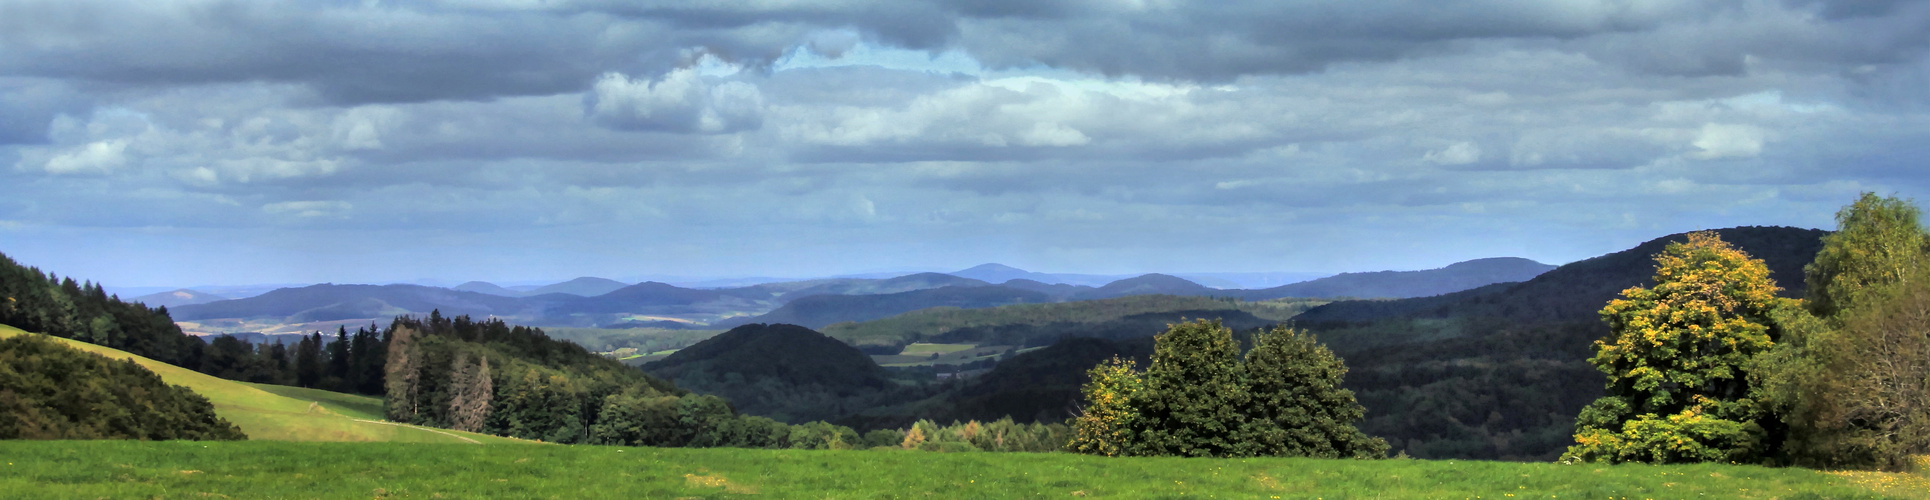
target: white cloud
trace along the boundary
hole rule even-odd
[[[350,203],[343,201],[290,201],[266,204],[261,207],[264,212],[277,215],[287,215],[302,218],[335,217],[342,217],[354,206]]]
[[[1761,153],[1765,138],[1765,131],[1757,126],[1709,123],[1704,125],[1696,139],[1690,144],[1699,150],[1688,154],[1692,158],[1703,160],[1753,158]]]
[[[596,82],[587,99],[587,112],[596,123],[616,129],[704,133],[709,134],[738,132],[761,127],[764,102],[760,91],[753,85],[739,81],[710,82],[695,67],[674,70],[657,81],[634,80],[620,73],[606,73]]]
[[[1478,162],[1481,158],[1482,152],[1478,145],[1468,142],[1458,142],[1440,150],[1429,151],[1423,156],[1422,161],[1441,165],[1463,165]]]
[[[92,142],[75,149],[54,156],[46,161],[43,168],[48,173],[61,175],[80,174],[107,174],[127,164],[128,160],[126,153],[127,142],[123,140],[109,140]]]

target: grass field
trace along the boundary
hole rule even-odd
[[[379,443],[19,441],[0,443],[0,491],[26,498],[721,498],[753,496],[771,498],[1425,498],[1593,498],[1598,499],[1725,498],[1775,499],[1928,498],[1930,482],[1922,475],[1885,474],[1854,477],[1807,470],[1718,465],[1660,466],[1604,466],[1455,461],[1384,460],[1109,458],[1064,454],[629,448],[586,446],[477,446]]]
[[[238,426],[252,439],[291,441],[357,441],[435,443],[521,443],[516,440],[474,433],[417,427],[376,421],[381,419],[381,401],[377,398],[293,387],[245,383],[226,380],[112,349],[73,340],[53,338],[75,348],[117,359],[130,359],[156,373],[167,383],[187,387],[214,403],[217,414]],[[15,328],[0,324],[0,337],[27,334]]]

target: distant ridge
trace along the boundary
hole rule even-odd
[[[1452,264],[1438,269],[1415,271],[1387,271],[1360,273],[1349,273],[1271,288],[1239,291],[1227,294],[1250,300],[1260,300],[1288,297],[1329,298],[1400,298],[1423,297],[1452,293],[1498,283],[1526,281],[1557,267],[1522,258],[1503,257],[1471,260]]]
[[[595,277],[580,277],[571,280],[537,288],[526,293],[525,295],[532,296],[556,293],[575,295],[583,297],[593,297],[609,293],[630,285],[618,281]]]
[[[142,303],[152,307],[164,307],[175,308],[181,306],[207,303],[228,299],[224,297],[189,289],[179,289],[170,291],[145,295],[133,298],[128,301]]]
[[[470,281],[451,288],[454,290],[488,294],[506,297],[520,297],[525,295],[525,293],[502,287],[492,283],[480,281]]]

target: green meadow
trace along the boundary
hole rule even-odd
[[[488,435],[441,429],[429,429],[380,421],[382,404],[378,398],[301,388],[229,381],[114,349],[68,339],[52,338],[71,347],[117,359],[130,359],[157,374],[168,384],[184,386],[209,399],[219,416],[234,423],[253,440],[306,441],[361,441],[427,443],[521,443],[515,440]],[[0,337],[28,334],[13,327],[0,324]]]
[[[1604,498],[1627,499],[1700,498],[1794,499],[1930,498],[1930,480],[1915,474],[1840,473],[1711,464],[1671,466],[1391,460],[1112,458],[1067,454],[632,448],[592,446],[477,446],[417,443],[0,441],[6,463],[0,471],[0,492],[28,498],[827,498],[1296,498],[1343,499],[1404,498]]]

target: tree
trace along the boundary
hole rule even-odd
[[[1820,317],[1832,317],[1840,311],[1853,308],[1866,297],[1884,286],[1905,281],[1930,258],[1930,234],[1926,234],[1920,222],[1920,211],[1909,202],[1892,197],[1882,197],[1866,192],[1855,202],[1838,212],[1836,217],[1839,227],[1835,233],[1824,237],[1824,247],[1813,262],[1805,268],[1809,309]]]
[[[1068,449],[1075,452],[1108,456],[1124,456],[1132,441],[1131,427],[1135,424],[1137,415],[1131,403],[1133,397],[1143,385],[1131,361],[1114,357],[1109,361],[1096,366],[1088,372],[1090,381],[1081,389],[1086,403],[1079,416],[1074,419],[1072,440],[1068,444]],[[906,448],[915,448],[914,437],[921,443],[924,439],[923,435],[914,427],[906,439]]]
[[[1770,313],[1787,302],[1774,296],[1777,290],[1763,261],[1751,258],[1710,232],[1691,233],[1686,242],[1671,243],[1656,258],[1655,286],[1630,288],[1600,311],[1612,333],[1595,343],[1597,353],[1589,361],[1608,376],[1606,396],[1585,407],[1576,422],[1575,444],[1563,457],[1563,461],[1636,461],[1661,463],[1707,461],[1751,461],[1763,455],[1769,431],[1763,425],[1770,415],[1752,399],[1745,366],[1775,343]]]
[[[1256,346],[1242,361],[1231,331],[1216,321],[1199,320],[1169,326],[1168,331],[1156,337],[1151,366],[1143,374],[1134,372],[1131,362],[1115,358],[1090,370],[1091,381],[1085,386],[1086,408],[1074,422],[1067,450],[1111,456],[1126,455],[1208,456],[1220,457],[1276,455],[1369,458],[1384,458],[1388,445],[1382,440],[1366,436],[1353,425],[1365,412],[1340,384],[1346,366],[1311,337],[1282,327],[1256,335]]]
[[[398,328],[392,327],[384,375],[386,394],[384,401],[386,419],[397,422],[413,422],[418,412],[417,398],[419,389],[421,355],[416,345],[417,332],[413,328],[405,327]]]
[[[1231,332],[1216,320],[1197,320],[1174,325],[1156,338],[1154,355],[1144,377],[1145,387],[1133,396],[1137,416],[1131,427],[1137,454],[1179,456],[1228,456],[1236,453],[1234,434],[1242,419],[1241,410],[1248,405],[1248,393],[1241,380],[1240,349]]]
[[[1825,246],[1805,269],[1808,282],[1807,310],[1790,311],[1778,317],[1789,333],[1784,342],[1762,358],[1758,368],[1763,400],[1771,402],[1791,431],[1784,444],[1790,462],[1817,467],[1862,467],[1901,469],[1912,467],[1909,454],[1930,452],[1930,368],[1930,320],[1923,309],[1930,306],[1930,233],[1921,226],[1919,209],[1907,201],[1867,193],[1837,213],[1838,231],[1824,238]]]
[[[1246,418],[1239,429],[1239,456],[1301,456],[1327,458],[1382,458],[1389,448],[1385,440],[1365,435],[1353,424],[1364,417],[1365,409],[1357,403],[1352,392],[1340,386],[1348,368],[1334,354],[1309,334],[1284,327],[1277,327],[1254,335],[1254,347],[1246,355],[1244,366],[1250,399],[1244,413]]]
[[[487,357],[482,357],[479,363],[473,364],[468,362],[467,352],[458,352],[452,366],[451,382],[453,386],[453,393],[449,403],[450,428],[472,432],[480,432],[491,410],[491,400],[493,393],[493,386],[490,375]]]

